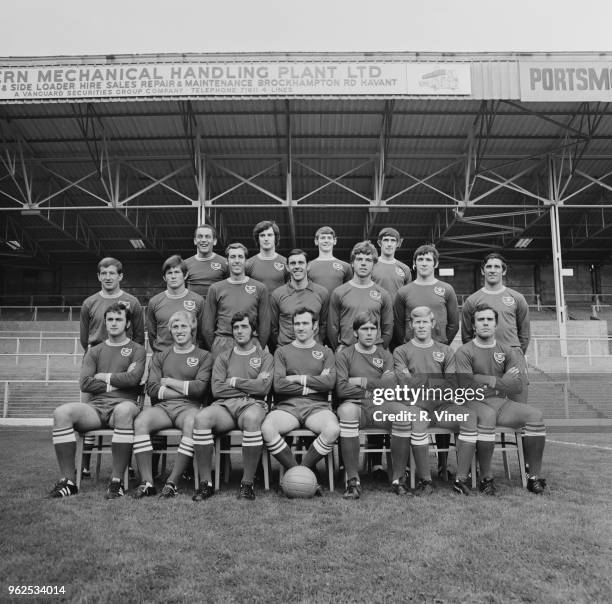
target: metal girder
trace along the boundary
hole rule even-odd
[[[297,248],[296,224],[295,224],[293,192],[292,169],[293,165],[292,144],[292,123],[290,105],[289,100],[285,100],[285,114],[286,136],[286,202],[288,213],[288,217],[290,229],[290,235],[293,249]]]
[[[27,232],[8,215],[5,215],[1,217],[0,228],[1,237],[5,242],[12,241],[18,241],[25,253],[35,258],[39,258],[45,265],[51,265],[51,258],[47,251],[43,249],[39,242],[29,236]],[[22,258],[23,254],[16,252],[9,254],[16,258]],[[3,251],[2,255],[9,255]]]
[[[567,235],[562,242],[563,249],[573,249],[597,237],[612,227],[612,220],[607,221],[603,207],[599,212],[588,212],[583,214],[578,224],[571,227]]]
[[[138,210],[132,211],[127,208],[128,203],[164,181],[169,179],[175,175],[177,171],[172,172],[161,179],[155,180],[149,185],[130,195],[122,197],[121,193],[121,171],[119,162],[112,162],[110,153],[106,128],[92,103],[88,103],[85,108],[80,104],[74,104],[73,109],[76,115],[78,124],[90,154],[92,160],[96,166],[99,180],[105,191],[107,198],[104,202],[114,209],[117,214],[131,227],[137,235],[134,239],[141,239],[148,248],[163,254],[163,244],[155,226],[151,225],[150,219],[146,216],[143,222],[139,224]],[[81,224],[81,231],[86,235],[85,241],[93,240],[89,237],[90,229]],[[82,217],[78,216],[77,224],[83,223]],[[99,242],[94,247],[99,255]],[[135,213],[135,220],[130,216]]]
[[[386,201],[384,198],[384,190],[387,166],[387,159],[389,144],[389,137],[392,125],[394,104],[394,100],[386,100],[382,116],[378,142],[378,155],[376,163],[374,164],[373,183],[373,198],[370,203],[372,211],[368,215],[364,228],[364,240],[368,240],[372,237],[374,228],[381,210],[385,209]]]
[[[347,176],[369,164],[371,164],[373,160],[368,160],[353,167],[336,177],[330,177],[301,161],[294,159],[293,161],[308,171],[321,177],[326,181],[325,183],[295,200],[297,204],[301,204],[302,201],[322,190],[334,184],[339,187],[362,199],[370,205],[372,201],[370,198],[364,195],[344,184],[340,181]]]

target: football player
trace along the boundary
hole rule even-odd
[[[173,344],[169,347],[154,354],[151,360],[146,388],[147,392],[151,398],[151,406],[143,411],[138,417],[134,425],[134,451],[142,482],[135,491],[134,497],[138,499],[156,494],[156,490],[153,484],[151,433],[175,427],[183,431],[174,467],[163,488],[160,496],[167,498],[175,497],[178,493],[177,485],[179,479],[193,458],[194,446],[192,436],[194,419],[204,400],[211,376],[212,358],[209,352],[197,348],[194,342],[196,320],[191,312],[184,310],[176,311],[170,318],[168,324]]]
[[[270,332],[270,307],[268,290],[263,283],[249,277],[245,273],[245,265],[247,254],[247,248],[242,243],[231,243],[226,250],[230,273],[229,277],[212,285],[209,290],[204,317],[204,338],[208,348],[212,351],[214,359],[220,353],[233,348],[234,344],[231,319],[237,312],[242,312],[256,318],[258,329],[257,336],[262,348],[266,347]]]
[[[186,288],[185,281],[188,271],[185,263],[180,256],[174,255],[166,259],[162,266],[163,279],[166,283],[166,290],[152,297],[147,308],[147,323],[148,337],[151,348],[154,352],[159,352],[169,347],[174,343],[170,331],[169,318],[179,311],[186,311],[193,315],[197,326],[196,335],[194,341],[202,342],[201,329],[204,304],[203,298],[198,294]]]
[[[377,241],[381,252],[377,262],[374,266],[372,274],[372,280],[388,291],[392,299],[400,288],[410,282],[412,277],[411,272],[409,267],[395,258],[396,250],[402,245],[402,240],[398,231],[393,228],[388,227],[382,229],[379,233]]]
[[[415,280],[398,291],[394,300],[394,341],[397,346],[409,341],[414,335],[411,328],[411,313],[414,308],[425,306],[432,310],[434,318],[432,337],[436,341],[450,346],[458,331],[459,327],[459,313],[457,297],[453,288],[450,284],[437,279],[435,271],[439,263],[439,254],[435,246],[426,244],[416,249],[413,256],[413,262],[416,272]],[[448,449],[450,442],[450,437],[446,435],[436,435],[436,443],[440,449]],[[441,451],[438,455],[439,467],[437,473],[441,474],[445,470],[447,463],[447,453]]]
[[[520,392],[512,393],[510,398],[523,403],[528,403],[528,371],[525,356],[530,340],[530,331],[529,308],[524,296],[515,290],[507,287],[503,284],[503,279],[507,272],[507,264],[503,256],[497,253],[491,253],[481,263],[481,272],[484,277],[484,287],[467,298],[462,309],[462,340],[464,344],[470,341],[474,336],[474,326],[473,315],[476,307],[481,304],[486,304],[497,311],[499,319],[495,336],[498,343],[511,347],[515,354],[515,362],[520,372],[523,388]]]
[[[258,223],[253,230],[253,236],[256,244],[259,248],[259,252],[247,260],[245,267],[245,274],[250,277],[264,284],[270,294],[277,288],[285,284],[287,273],[287,258],[275,252],[280,240],[280,230],[274,221],[265,220]]]
[[[242,445],[243,473],[238,498],[255,499],[253,485],[255,472],[261,456],[263,443],[261,425],[268,408],[265,399],[271,388],[273,375],[273,357],[263,350],[253,334],[256,330],[254,319],[245,313],[236,313],[231,320],[232,330],[235,343],[233,348],[222,353],[215,359],[212,374],[212,393],[215,400],[210,406],[203,409],[195,416],[193,436],[195,454],[199,469],[200,485],[193,497],[194,502],[206,499],[214,494],[211,471],[215,434],[222,434],[237,428],[243,431]]]
[[[355,245],[351,252],[351,263],[354,275],[350,281],[336,288],[331,294],[328,319],[328,342],[333,349],[351,345],[356,341],[353,329],[353,321],[360,312],[369,311],[376,317],[381,329],[377,343],[388,349],[392,337],[393,321],[392,301],[388,292],[372,281],[372,270],[378,258],[375,246],[367,240]]]
[[[318,322],[318,328],[315,339],[321,343],[325,340],[329,301],[329,293],[325,288],[309,280],[307,274],[307,257],[305,252],[300,249],[294,249],[289,252],[288,263],[290,278],[289,282],[275,290],[271,296],[271,341],[275,347],[285,345],[295,340],[295,335],[293,329],[293,315],[296,309],[302,307],[309,308],[315,312]]]
[[[319,254],[317,258],[309,262],[307,269],[309,280],[322,286],[330,293],[338,286],[349,281],[352,276],[352,271],[351,266],[347,263],[334,257],[333,250],[337,242],[335,231],[330,226],[323,226],[316,231],[314,241],[318,248]]]
[[[337,410],[340,428],[340,446],[347,476],[346,489],[343,496],[347,499],[359,499],[361,491],[358,469],[360,445],[359,440],[359,429],[367,427],[388,429],[391,433],[391,450],[393,473],[393,488],[396,493],[403,494],[408,492],[405,487],[404,470],[408,462],[411,428],[410,407],[398,401],[373,401],[374,390],[381,388],[393,388],[396,384],[392,355],[377,342],[379,333],[378,319],[371,313],[364,312],[358,314],[353,321],[356,342],[336,353],[336,366],[337,376],[336,391],[340,404]]]
[[[511,396],[518,394],[524,385],[521,370],[522,355],[517,349],[497,340],[499,314],[496,309],[486,304],[479,304],[473,310],[471,331],[475,337],[460,348],[456,354],[457,375],[460,386],[475,388],[478,387],[484,389],[484,401],[467,403],[470,407],[477,410],[480,423],[482,419],[479,407],[487,409],[492,415],[487,421],[485,426],[490,434],[490,439],[484,442],[478,441],[478,458],[481,474],[480,491],[494,496],[496,489],[491,469],[491,459],[494,447],[495,433],[495,424],[515,428],[524,428],[523,444],[526,464],[529,468],[527,489],[532,493],[541,494],[546,491],[546,481],[539,476],[541,469],[546,433],[542,412],[533,406],[512,400]]]
[[[460,494],[469,495],[468,475],[475,448],[478,433],[476,412],[467,408],[463,399],[461,404],[456,404],[457,397],[454,354],[449,346],[432,339],[435,328],[435,320],[433,311],[427,306],[418,306],[411,310],[411,332],[413,336],[410,341],[396,348],[393,355],[396,377],[400,386],[412,389],[418,394],[412,399],[413,409],[421,417],[420,409],[426,411],[422,419],[412,424],[412,448],[420,480],[417,485],[417,491],[424,493],[432,492],[431,476],[428,459],[428,439],[425,431],[428,426],[437,426],[455,431],[458,435],[456,443],[458,460],[456,478],[453,489]]]
[[[144,326],[144,312],[137,298],[123,291],[120,286],[123,278],[123,270],[122,263],[114,258],[108,257],[103,259],[98,263],[97,276],[101,286],[101,290],[89,297],[83,302],[80,314],[80,343],[85,351],[107,339],[104,314],[113,303],[120,302],[131,311],[131,319],[128,334],[131,339],[144,346],[145,331]],[[86,452],[83,455],[82,478],[89,478],[90,474],[89,466],[90,462],[90,454]],[[91,450],[95,441],[94,437],[86,437],[84,447],[85,452]],[[87,402],[89,395],[81,392],[81,402]]]
[[[78,490],[74,481],[75,475],[76,430],[82,432],[110,427],[114,429],[111,446],[113,463],[111,480],[106,493],[106,499],[114,499],[123,496],[122,478],[131,458],[134,433],[134,418],[140,413],[137,401],[140,390],[140,383],[145,368],[146,354],[143,346],[129,338],[127,334],[131,319],[131,309],[116,301],[108,307],[104,314],[106,340],[92,347],[86,352],[80,375],[80,389],[91,395],[87,403],[68,403],[55,408],[53,426],[53,442],[60,470],[61,478],[51,491],[48,497],[59,498],[76,494]]]
[[[196,247],[196,254],[184,261],[188,270],[186,281],[187,288],[206,299],[210,285],[227,277],[228,273],[227,260],[214,252],[214,246],[218,244],[215,226],[201,223],[196,229],[194,235],[194,243]]]
[[[314,335],[317,324],[315,313],[311,309],[297,308],[293,317],[293,325],[296,338],[293,342],[277,349],[274,356],[274,379],[275,405],[264,421],[261,428],[265,444],[270,452],[286,469],[297,465],[296,459],[281,435],[303,426],[318,435],[305,454],[301,464],[313,469],[317,462],[331,451],[339,435],[338,419],[331,409],[329,394],[335,384],[336,376],[334,356],[331,350],[315,340]]]

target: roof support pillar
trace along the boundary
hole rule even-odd
[[[550,157],[548,166],[549,188],[549,194],[551,202],[550,212],[551,238],[556,307],[557,320],[559,331],[561,352],[561,356],[567,357],[567,311],[565,302],[562,269],[562,258],[559,215],[559,182],[556,172],[556,165],[553,157]]]
[[[288,217],[290,229],[290,235],[293,249],[297,248],[297,242],[295,220],[293,208],[294,205],[292,183],[292,124],[289,100],[285,101],[286,115],[286,203],[288,210]]]

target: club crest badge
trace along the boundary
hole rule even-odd
[[[253,357],[249,360],[249,365],[253,368],[258,370],[261,366],[261,362],[262,362],[260,357]]]
[[[437,351],[433,351],[432,354],[434,361],[441,363],[444,361],[445,357],[445,353],[443,352]]]
[[[378,368],[382,368],[384,364],[384,362],[382,358],[374,357],[373,360],[373,365]]]
[[[503,302],[506,306],[511,307],[515,304],[516,301],[515,300],[512,296],[503,296],[502,299]]]
[[[503,353],[498,352],[494,352],[494,360],[499,364],[505,363],[504,362],[506,358],[506,355]]]
[[[246,286],[245,284],[245,292],[251,295],[254,295],[256,292],[256,286],[247,284]]]
[[[222,266],[220,263],[216,262],[211,262],[210,266],[211,268],[212,269],[216,271],[222,270]]]
[[[274,262],[274,267],[277,271],[281,272],[285,269],[285,265],[283,263],[279,262]]]
[[[123,357],[127,357],[131,355],[133,349],[131,348],[122,348],[120,352]]]
[[[371,298],[378,301],[381,300],[381,296],[382,297],[380,292],[376,290],[370,290],[369,294]]]
[[[405,278],[406,274],[404,270],[398,267],[396,267],[395,271],[398,276],[402,278]]]
[[[439,296],[444,296],[445,294],[445,288],[436,286],[435,288],[434,286],[434,293]]]
[[[323,351],[317,350],[313,350],[312,353],[313,358],[317,360],[319,360],[323,359],[324,355]]]
[[[340,271],[342,270],[342,265],[340,263],[334,262],[333,261],[332,265],[335,270]]]
[[[197,357],[187,357],[186,362],[187,366],[190,367],[194,367],[198,365],[199,361]]]
[[[191,312],[195,311],[196,307],[195,301],[191,300],[184,300],[183,303],[184,309]]]
[[[126,308],[126,309],[130,309],[130,302],[125,300],[120,300],[119,303],[120,304]]]

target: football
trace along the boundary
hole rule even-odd
[[[318,487],[317,480],[314,473],[308,468],[304,466],[298,465],[287,470],[284,474],[281,480],[281,489],[288,498],[309,498],[313,497]]]

